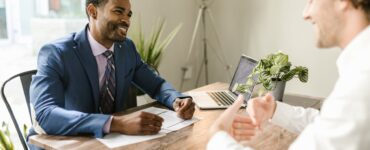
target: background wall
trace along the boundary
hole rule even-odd
[[[192,34],[193,27],[196,19],[197,11],[197,2],[194,0],[150,0],[152,1],[144,0],[131,0],[132,5],[132,9],[134,13],[131,26],[135,26],[135,22],[140,18],[143,28],[143,29],[148,37],[153,26],[156,22],[158,18],[166,19],[166,27],[163,32],[163,35],[168,35],[177,25],[182,24],[182,27],[172,42],[168,47],[164,53],[163,58],[159,67],[159,71],[162,77],[169,81],[176,89],[179,89],[181,78],[182,72],[180,68],[186,64],[186,57],[189,46],[190,41]],[[189,89],[193,88],[192,84],[196,80],[193,78],[185,82],[184,89]],[[196,59],[191,59],[193,63]]]
[[[249,55],[255,58],[260,58],[270,53],[280,50],[288,54],[293,65],[302,65],[308,67],[309,71],[309,83],[303,84],[296,79],[287,83],[286,92],[304,94],[314,96],[326,97],[330,92],[338,76],[336,69],[336,59],[340,53],[340,49],[319,49],[315,47],[315,40],[313,26],[302,19],[302,11],[305,6],[306,0],[281,0],[277,1],[265,0],[242,0],[222,1],[220,0],[215,3],[214,10],[216,18],[220,33],[224,38],[229,40],[225,42],[229,56],[228,58],[238,59],[239,55],[242,53]],[[215,74],[220,74],[218,70],[214,69]]]
[[[339,49],[322,50],[315,47],[315,39],[312,25],[302,19],[302,11],[306,2],[305,0],[281,0],[277,1],[265,0],[230,0],[226,1],[216,0],[210,8],[214,18],[215,22],[213,31],[211,24],[211,20],[207,16],[207,40],[210,44],[209,58],[210,78],[210,83],[220,81],[229,82],[231,78],[228,74],[224,64],[217,59],[216,52],[227,57],[227,63],[233,67],[228,71],[232,74],[241,54],[245,54],[257,59],[275,51],[280,50],[289,55],[293,65],[302,65],[309,68],[309,82],[304,84],[295,79],[287,84],[286,92],[304,94],[314,96],[326,97],[330,92],[337,78],[337,73],[335,63],[340,51]],[[185,58],[189,45],[198,9],[198,3],[194,0],[163,0],[157,1],[136,0],[132,1],[134,12],[141,15],[142,20],[145,25],[144,29],[149,30],[152,24],[158,16],[166,17],[168,24],[168,28],[167,33],[182,21],[183,28],[168,49],[164,57],[159,69],[162,75],[168,80],[178,89],[181,78],[181,72],[179,68],[185,64]],[[201,38],[198,35],[196,46],[192,55],[191,64],[193,73],[191,80],[185,80],[185,86],[184,90],[194,88],[195,84],[195,80],[202,56]],[[217,43],[216,35],[214,31],[218,32],[220,36],[221,47]],[[200,85],[204,84],[204,75],[202,74]],[[199,34],[204,33],[201,29]]]

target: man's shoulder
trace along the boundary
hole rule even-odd
[[[52,45],[53,47],[62,48],[69,47],[75,45],[74,38],[76,35],[76,33],[71,33],[67,35],[58,39],[52,41],[44,45]]]

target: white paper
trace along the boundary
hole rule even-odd
[[[97,139],[105,145],[110,148],[115,148],[127,145],[141,142],[158,138],[165,136],[166,134],[180,129],[190,125],[198,121],[199,121],[199,119],[195,117],[189,120],[185,120],[178,117],[176,112],[170,110],[153,107],[152,107],[141,110],[143,111],[155,114],[161,116],[164,120],[163,125],[162,123],[162,128],[158,134],[154,135],[127,135],[115,133],[112,133],[105,136],[101,139]]]
[[[116,133],[112,133],[105,136],[101,139],[98,138],[97,140],[98,140],[111,149],[114,148],[127,145],[145,141],[154,139],[162,137],[166,135],[166,133],[163,133],[161,132],[155,135],[127,135]]]
[[[185,127],[190,125],[200,120],[199,118],[193,117],[192,119],[186,120],[182,119],[178,117],[176,112],[170,110],[153,107],[148,108],[141,111],[143,111],[159,115],[161,117],[164,119],[164,123],[163,121],[162,126],[161,132],[162,131],[165,133],[167,133],[178,130]]]

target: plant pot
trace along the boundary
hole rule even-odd
[[[275,87],[272,92],[275,99],[276,100],[280,101],[282,102],[284,94],[285,87],[286,83],[285,81],[273,81],[275,85]]]

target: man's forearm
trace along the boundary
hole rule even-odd
[[[295,133],[300,133],[309,123],[313,122],[314,118],[315,118],[319,115],[319,111],[315,109],[310,108],[306,109],[302,107],[298,107],[289,105],[285,103],[280,102],[276,102],[276,106],[275,111],[272,117],[271,122]]]

